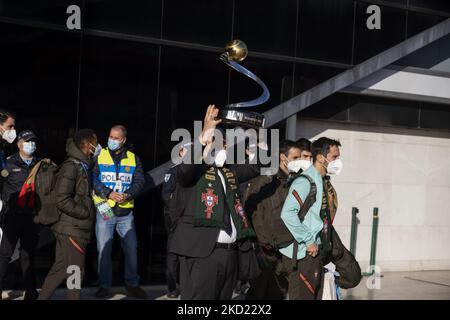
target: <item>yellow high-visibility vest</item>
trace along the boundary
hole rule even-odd
[[[106,186],[116,192],[125,193],[130,187],[132,183],[134,174],[136,167],[136,161],[135,154],[130,151],[126,151],[126,157],[122,158],[118,167],[114,162],[108,149],[104,148],[100,153],[97,160],[99,169],[99,180]],[[134,208],[134,200],[129,200],[117,205],[121,208]],[[106,200],[94,194],[93,198],[95,205]],[[116,207],[116,202],[110,199],[106,199],[110,207]]]

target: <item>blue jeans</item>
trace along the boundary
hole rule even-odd
[[[97,211],[96,227],[97,247],[99,255],[98,260],[98,271],[100,282],[100,287],[105,288],[110,288],[112,285],[112,261],[111,256],[114,234],[115,229],[121,238],[121,243],[125,258],[125,281],[126,285],[134,287],[139,285],[139,276],[137,271],[138,267],[137,258],[137,240],[134,222],[134,217],[132,211],[129,215],[120,217],[113,217],[108,220],[104,220],[101,215]]]

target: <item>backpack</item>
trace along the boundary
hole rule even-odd
[[[57,177],[60,167],[48,159],[44,159],[41,164],[35,180],[36,206],[36,213],[35,222],[45,225],[51,225],[59,221],[60,213],[56,205],[56,198],[54,190],[56,183]]]
[[[293,243],[297,243],[285,224],[276,208],[281,208],[287,195],[287,191],[283,192],[277,199],[274,199],[273,194],[273,189],[278,188],[275,177],[271,182],[262,187],[258,192],[266,198],[270,198],[272,209],[274,209],[278,212],[264,211],[262,215],[256,215],[252,216],[252,223],[258,225],[258,238],[262,239],[273,247],[273,249],[278,249],[286,247]],[[296,177],[294,180],[302,177],[308,180],[311,186],[310,191],[303,204],[298,214],[299,219],[302,223],[311,206],[315,203],[316,199],[317,188],[315,182],[308,176],[303,174]]]
[[[43,225],[52,225],[59,221],[61,213],[56,204],[56,197],[55,188],[59,171],[64,164],[69,161],[73,162],[77,165],[81,163],[77,160],[69,158],[59,166],[58,166],[49,159],[43,159],[35,180],[35,189],[37,201],[36,202],[36,216],[34,221]]]

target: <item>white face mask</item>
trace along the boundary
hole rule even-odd
[[[101,145],[100,144],[97,144],[96,148],[95,146],[95,150],[93,154],[93,157],[95,157],[99,155],[102,149]],[[91,143],[91,147],[94,148],[94,147]]]
[[[16,130],[12,129],[13,130],[5,130],[2,135],[2,138],[9,143],[12,143],[16,138]]]
[[[327,173],[330,174],[334,174],[339,175],[341,172],[343,168],[343,163],[341,159],[337,159],[328,163],[327,169]]]
[[[218,167],[223,167],[224,163],[225,165],[226,157],[226,151],[224,148],[216,153],[216,155],[214,159],[215,165]]]
[[[299,159],[295,160],[289,161],[287,167],[289,172],[292,173],[297,173],[301,170],[300,169],[304,171],[308,169],[310,167],[311,163],[312,162],[308,160],[304,160]]]

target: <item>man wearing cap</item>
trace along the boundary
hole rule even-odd
[[[31,130],[25,130],[19,133],[17,145],[19,150],[18,152],[7,158],[6,169],[9,174],[5,177],[2,176],[3,183],[2,198],[4,202],[5,210],[5,214],[2,225],[3,233],[3,238],[0,245],[0,294],[2,290],[2,282],[5,276],[9,262],[19,239],[21,244],[20,249],[20,259],[24,282],[25,291],[24,300],[35,300],[38,295],[36,289],[34,265],[34,254],[38,240],[39,232],[39,227],[33,222],[33,218],[35,210],[34,190],[29,191],[25,183],[32,169],[39,160],[35,155],[37,137]]]

